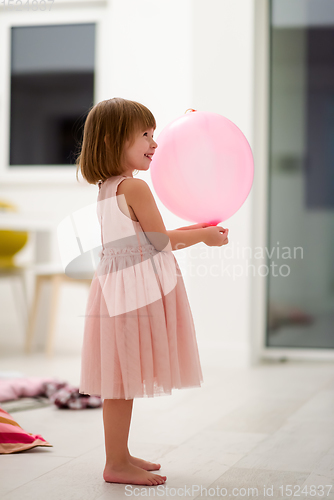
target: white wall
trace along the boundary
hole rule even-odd
[[[157,120],[156,138],[165,125],[189,108],[220,113],[234,122],[244,133],[252,148],[253,134],[253,33],[254,29],[253,0],[163,0],[112,0],[106,8],[107,24],[100,35],[104,41],[102,51],[97,55],[98,73],[95,101],[118,96],[140,101],[151,109]],[[198,267],[201,263],[208,267],[225,262],[232,265],[245,264],[245,260],[236,257],[236,249],[251,246],[251,196],[234,216],[220,224],[230,229],[230,242],[228,247],[221,248],[221,256],[191,259],[188,248],[174,253],[184,271],[184,277],[194,318],[202,362],[238,365],[247,365],[250,358],[251,336],[249,316],[250,312],[251,278],[244,275],[238,278],[223,276],[187,276],[190,263]],[[59,221],[71,212],[96,200],[97,187],[71,183],[59,185],[1,185],[0,198],[10,199],[24,211],[32,205],[55,214]],[[83,327],[83,318],[87,290],[68,286],[63,291],[60,307],[61,312],[56,333],[56,351],[80,352]],[[6,318],[0,336],[0,348],[8,351],[22,345],[22,334],[7,294],[8,290],[3,283],[0,289],[1,317]],[[189,223],[168,212],[156,196],[157,203],[167,228],[172,229]],[[191,248],[195,254],[208,249],[203,243]],[[148,182],[154,192],[149,172],[137,175]],[[43,319],[41,316],[38,335],[40,345],[43,337]],[[58,258],[56,238],[54,244],[54,257]]]
[[[252,126],[253,88],[253,2],[241,0],[208,0],[204,2],[200,0],[194,0],[192,12],[192,36],[193,40],[192,61],[192,75],[193,109],[219,113],[231,120],[241,129],[252,148],[253,134]],[[206,277],[196,276],[188,280],[189,288],[189,296],[200,340],[208,342],[208,356],[212,359],[212,363],[243,365],[249,363],[251,338],[249,313],[251,282],[252,278],[245,275],[245,259],[237,257],[237,250],[251,245],[251,194],[238,212],[220,225],[229,228],[229,245],[216,249],[212,256],[208,251],[208,256],[197,260],[198,274],[208,271]],[[219,270],[218,276],[214,276],[210,269]],[[204,244],[199,244],[201,248],[209,250]],[[221,269],[222,264],[226,270],[225,275]],[[226,269],[229,264],[230,275]],[[237,277],[238,270],[242,276]]]

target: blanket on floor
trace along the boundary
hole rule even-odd
[[[0,402],[26,397],[45,396],[53,403],[60,408],[80,409],[100,407],[102,404],[102,400],[100,396],[92,396],[79,393],[79,387],[72,386],[65,381],[60,381],[55,378],[26,377],[22,378],[16,378],[0,380]]]

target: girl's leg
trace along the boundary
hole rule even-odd
[[[129,457],[130,457],[127,443],[131,419],[133,400],[115,399],[105,399],[103,402],[103,416],[105,437],[106,463],[103,475],[105,481],[132,484],[138,484],[155,485],[162,484],[166,481],[166,476],[154,474],[135,465],[130,462]]]
[[[105,437],[106,460],[106,464],[112,466],[116,464],[127,463],[129,457],[128,444],[127,446],[133,403],[133,399],[128,400],[120,399],[105,399],[103,402],[103,414]]]

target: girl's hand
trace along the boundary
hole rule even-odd
[[[204,236],[203,242],[208,246],[222,246],[227,244],[228,242],[228,234],[229,230],[225,229],[218,225],[214,226],[209,225],[205,227]]]

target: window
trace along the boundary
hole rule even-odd
[[[78,147],[82,137],[83,125],[89,109],[94,104],[95,30],[95,23],[85,23],[81,24],[65,24],[11,27],[10,111],[9,166],[39,166],[55,165],[64,166],[73,165]]]

